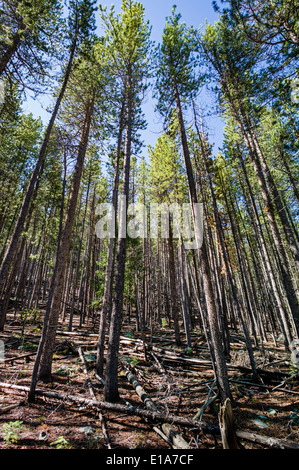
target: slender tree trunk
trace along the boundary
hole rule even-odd
[[[107,265],[106,266],[105,281],[102,310],[100,318],[99,334],[97,348],[97,357],[96,368],[98,375],[102,376],[103,372],[104,364],[105,336],[106,331],[107,317],[110,303],[113,280],[113,270],[115,254],[115,238],[110,236],[108,243]],[[114,172],[114,176],[112,198],[112,204],[114,211],[114,215],[116,218],[117,210],[117,205],[119,182],[119,168],[122,145],[123,134],[124,112],[124,101],[123,101],[120,113],[119,129],[116,162]]]
[[[94,96],[88,102],[79,145],[77,160],[73,175],[72,185],[70,191],[67,209],[63,227],[60,236],[58,243],[55,267],[51,282],[50,291],[46,309],[42,334],[34,366],[29,396],[29,400],[33,400],[38,373],[40,379],[49,380],[51,376],[52,361],[55,344],[56,333],[60,311],[62,297],[66,270],[69,253],[71,236],[74,222],[79,191],[88,141],[94,105]]]
[[[115,282],[115,289],[112,308],[110,326],[106,367],[104,395],[106,401],[111,402],[115,402],[119,400],[118,383],[118,356],[120,335],[123,315],[123,298],[125,274],[126,246],[127,245],[126,234],[126,225],[129,190],[130,170],[132,131],[132,104],[131,75],[129,71],[127,79],[126,118],[126,134],[124,158],[123,171],[123,179],[122,198],[120,208],[120,214],[117,252]]]
[[[190,332],[190,319],[188,306],[187,301],[186,287],[185,270],[183,252],[183,248],[180,243],[179,250],[179,273],[178,271],[179,276],[180,286],[181,300],[181,304],[183,313],[183,317],[185,332],[187,347],[190,348],[192,347]]]
[[[65,92],[71,71],[74,56],[76,48],[76,40],[71,49],[69,60],[64,77],[60,92],[55,105],[51,118],[47,127],[36,163],[28,184],[21,207],[10,242],[8,246],[0,268],[0,291],[7,276],[17,249],[19,241],[29,209],[32,196],[45,156],[50,137],[59,108]],[[0,306],[0,318],[2,314]]]
[[[89,194],[90,184],[91,175],[90,175],[88,183],[85,205],[85,207],[84,214],[82,222],[81,233],[79,240],[79,245],[77,251],[77,258],[76,271],[75,278],[73,281],[73,288],[72,299],[70,315],[69,320],[68,331],[70,332],[72,331],[73,317],[75,301],[76,291],[77,289],[78,277],[80,265],[80,261],[82,245],[84,232],[86,215],[87,211],[88,203],[88,198]]]
[[[172,231],[171,222],[169,224],[169,237],[167,240],[168,252],[169,268],[170,284],[170,288],[172,311],[172,316],[175,334],[176,346],[180,346],[181,343],[179,327],[178,302],[177,293],[176,283],[177,283],[176,279],[175,264],[174,252],[173,241],[173,235]]]
[[[205,237],[203,237],[203,241],[201,247],[199,247],[198,252],[201,264],[205,298],[206,302],[210,331],[215,357],[217,379],[220,397],[222,402],[224,402],[226,398],[231,398],[231,395],[226,365],[221,342],[221,338],[218,326],[217,309],[212,285],[210,269],[206,245]],[[196,222],[197,218],[195,214],[195,206],[198,202],[191,161],[187,140],[182,112],[180,98],[176,84],[174,84],[175,95],[179,125],[183,154],[188,182],[190,201],[192,208],[194,224],[196,227]]]
[[[93,272],[93,255],[95,235],[94,227],[95,205],[96,192],[96,188],[94,186],[93,190],[93,194],[91,202],[89,229],[88,251],[87,256],[86,282],[85,297],[85,303],[84,308],[87,312],[87,318],[90,319],[90,313],[91,309],[90,307],[90,303],[92,299],[92,291],[91,287],[93,280],[92,274]]]

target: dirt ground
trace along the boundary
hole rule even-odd
[[[161,423],[131,414],[102,410],[107,436],[104,435],[98,410],[66,399],[60,400],[37,395],[34,403],[28,403],[24,391],[8,389],[0,385],[0,449],[113,449],[171,449],[173,445],[157,432]],[[179,349],[172,341],[173,337],[167,328],[152,331],[152,345],[156,348],[155,355],[163,369],[162,373],[152,355],[145,356],[139,333],[124,328],[121,345],[120,358],[122,363],[128,366],[148,395],[162,413],[193,419],[208,398],[215,398],[202,412],[201,421],[217,428],[220,402],[213,387],[214,373],[209,361],[210,357],[203,337],[200,332],[192,332],[194,346],[190,352],[183,344]],[[262,370],[258,384],[253,382],[244,341],[238,334],[232,332],[232,344],[228,369],[233,400],[233,414],[236,431],[245,431],[250,434],[282,440],[299,445],[299,377],[289,361],[289,357],[281,344],[263,343],[263,350],[254,349],[257,368]],[[91,399],[87,380],[81,360],[76,351],[77,346],[82,347],[93,391],[98,401],[103,401],[103,384],[95,375],[96,343],[97,328],[89,324],[74,329],[74,335],[67,335],[67,325],[60,324],[53,366],[53,379],[51,383],[38,382],[36,389]],[[35,355],[41,333],[41,322],[37,320],[25,323],[11,317],[0,337],[4,344],[4,361],[0,362],[0,383],[29,387]],[[192,449],[212,450],[223,448],[220,433],[213,434],[193,428],[174,426]],[[126,377],[124,370],[120,368],[119,377],[121,405],[130,405],[145,410],[144,404]],[[239,439],[243,449],[269,449],[280,445],[256,442],[251,438]],[[151,336],[147,330],[145,339],[150,342]],[[18,405],[13,408],[5,409],[10,405]],[[196,363],[195,359],[204,363]]]

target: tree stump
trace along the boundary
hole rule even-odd
[[[223,445],[223,449],[241,449],[242,447],[237,437],[235,429],[232,408],[230,399],[226,399],[223,405],[221,405],[218,417],[219,419],[219,424],[222,440]]]

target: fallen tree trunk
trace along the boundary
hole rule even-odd
[[[299,444],[295,442],[286,440],[269,437],[258,435],[254,433],[250,433],[245,431],[236,431],[236,434],[239,439],[242,439],[260,444],[271,448],[286,449],[293,449],[298,450],[299,448]]]
[[[170,414],[157,412],[153,412],[146,410],[142,410],[133,406],[127,407],[123,405],[84,398],[66,394],[61,394],[57,392],[40,390],[36,390],[35,394],[38,396],[56,399],[64,401],[69,401],[83,405],[97,408],[113,412],[134,415],[156,422],[164,422],[194,429],[195,430],[219,435],[220,431],[218,425],[211,425],[204,422],[200,422]],[[0,388],[20,392],[29,393],[30,388],[26,386],[21,386],[0,382]]]
[[[35,394],[39,396],[56,399],[64,401],[70,401],[83,405],[102,409],[113,412],[118,412],[137,416],[158,422],[166,422],[183,426],[199,431],[205,432],[216,436],[220,434],[220,429],[218,425],[211,425],[207,423],[195,421],[169,414],[164,415],[160,413],[141,410],[133,406],[127,407],[122,405],[105,402],[83,398],[71,395],[65,395],[55,392],[39,390],[36,390]],[[261,436],[256,434],[243,431],[236,431],[236,435],[240,439],[261,444],[267,447],[285,449],[299,449],[299,444],[292,441],[276,439],[271,437]],[[14,390],[18,392],[29,393],[29,387],[10,384],[0,382],[0,388],[10,390]]]
[[[136,392],[141,399],[144,403],[147,409],[153,412],[158,412],[158,408],[145,391],[139,383],[135,376],[131,372],[130,370],[126,370],[126,375],[127,379],[131,384],[134,388]],[[172,427],[169,423],[165,423],[161,426],[163,432],[172,444],[174,448],[179,449],[189,449],[189,445],[179,432]]]
[[[0,414],[4,414],[9,411],[15,408],[22,406],[25,403],[23,402],[18,402],[18,403],[2,407],[1,409],[0,407]]]
[[[137,394],[143,402],[146,407],[149,411],[156,412],[158,411],[158,408],[145,391],[136,378],[131,372],[131,371],[127,369],[125,370],[126,374],[126,377],[128,381],[133,387],[135,390]]]
[[[4,363],[13,362],[19,360],[19,359],[28,358],[32,356],[36,355],[36,352],[32,352],[34,353],[28,353],[17,356],[15,356],[11,358],[6,358],[4,359]]]
[[[96,398],[92,385],[92,383],[88,375],[88,372],[86,363],[84,355],[80,346],[78,349],[79,356],[82,363],[83,368],[85,376],[86,376],[86,383],[88,387],[90,394],[93,399],[97,399]],[[111,447],[106,427],[105,420],[101,412],[99,410],[99,419],[101,424],[102,432],[107,444],[108,449],[111,449]]]

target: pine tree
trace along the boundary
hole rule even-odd
[[[0,269],[0,290],[6,278],[13,263],[17,248],[19,239],[23,229],[28,212],[32,196],[41,168],[43,164],[51,134],[63,97],[65,93],[71,72],[75,55],[84,38],[86,38],[93,26],[92,22],[89,24],[93,11],[93,2],[81,2],[80,6],[76,1],[71,10],[69,19],[70,27],[69,33],[71,42],[70,45],[70,54],[66,69],[63,78],[61,87],[49,122],[45,131],[38,156],[27,187],[10,242],[6,250]],[[2,318],[0,324],[4,324],[3,314],[1,310],[1,303],[0,305],[0,318]]]
[[[197,194],[183,114],[183,103],[189,103],[197,94],[202,78],[196,69],[197,60],[194,54],[195,46],[195,37],[193,29],[187,27],[184,23],[180,23],[181,15],[176,13],[174,6],[171,17],[167,18],[162,40],[162,45],[158,48],[157,65],[157,72],[158,110],[168,119],[170,108],[175,107],[177,115],[183,155],[187,177],[190,200],[194,223],[196,228],[196,217],[195,206],[198,202]],[[202,271],[205,299],[208,313],[209,325],[215,357],[216,375],[221,399],[224,400],[231,395],[224,356],[218,326],[217,311],[213,289],[210,266],[205,238],[203,238],[203,242],[198,250]]]
[[[75,219],[79,192],[87,149],[95,111],[99,107],[101,114],[99,121],[103,120],[104,108],[102,99],[107,78],[105,74],[105,50],[100,42],[97,49],[97,43],[87,45],[83,57],[79,58],[72,76],[69,90],[65,97],[64,109],[67,119],[72,115],[82,119],[79,124],[80,138],[77,153],[77,157],[72,177],[72,182],[69,192],[67,205],[57,244],[56,260],[53,272],[47,304],[42,336],[40,342],[33,373],[29,398],[33,401],[38,372],[39,379],[47,380],[51,379],[52,361],[54,350],[56,331],[58,323],[68,260],[72,232]]]
[[[109,335],[106,369],[105,392],[105,400],[114,402],[118,400],[118,358],[119,340],[122,322],[123,299],[125,275],[126,245],[126,220],[130,180],[130,166],[134,129],[136,129],[136,118],[139,118],[140,95],[145,89],[144,79],[148,76],[148,55],[150,44],[149,38],[150,32],[149,24],[144,19],[144,9],[141,3],[130,0],[123,0],[121,14],[116,16],[112,7],[110,14],[102,13],[107,36],[106,41],[113,57],[112,61],[123,93],[125,105],[125,135],[122,192],[122,203],[119,208],[120,217],[118,233],[123,235],[118,238],[116,262],[115,288],[113,298]]]
[[[43,83],[46,76],[46,71],[49,72],[49,61],[54,58],[54,52],[61,35],[62,13],[62,3],[58,0],[41,1],[37,0],[26,1],[2,0],[0,8],[0,76],[10,74],[20,83],[24,86],[30,86],[37,90],[37,82]]]

